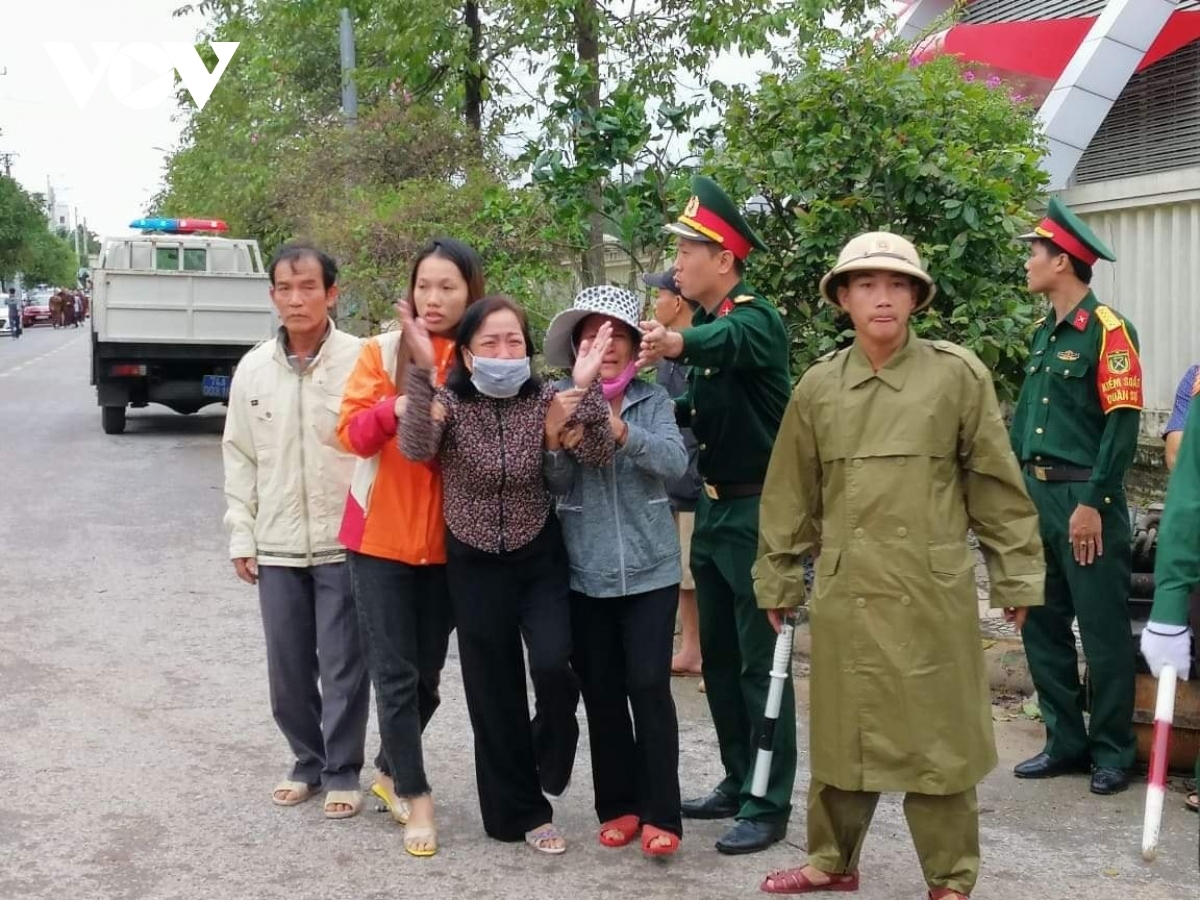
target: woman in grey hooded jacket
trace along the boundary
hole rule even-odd
[[[670,397],[662,387],[635,379],[641,303],[633,293],[607,285],[582,290],[572,308],[557,316],[546,335],[545,356],[550,365],[571,368],[578,347],[591,341],[605,321],[613,323],[611,343],[601,367],[604,394],[612,410],[607,424],[618,446],[613,460],[602,466],[585,466],[573,455],[582,438],[581,425],[561,433],[558,441],[548,440],[545,470],[550,489],[555,495],[570,565],[573,665],[579,678],[589,724],[596,811],[601,822],[599,838],[603,846],[624,846],[641,835],[642,850],[649,855],[667,855],[677,851],[682,831],[678,776],[678,727],[670,683],[675,614],[681,573],[680,549],[666,487],[686,472],[688,459]]]

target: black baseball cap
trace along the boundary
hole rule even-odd
[[[683,296],[675,280],[675,271],[673,268],[659,273],[646,273],[642,275],[642,280],[647,286],[668,291],[675,294]]]

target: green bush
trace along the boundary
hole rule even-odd
[[[885,229],[914,240],[940,292],[932,307],[913,320],[919,334],[958,342],[974,350],[994,372],[1001,397],[1015,396],[1035,300],[1025,289],[1022,267],[1026,249],[1013,238],[1027,229],[1047,180],[1039,165],[1043,147],[1031,109],[995,80],[978,79],[954,57],[940,57],[920,65],[911,64],[905,46],[826,31],[804,49],[785,72],[768,75],[753,92],[713,88],[729,105],[725,120],[710,137],[705,168],[737,198],[760,198],[749,218],[772,250],[752,257],[748,280],[783,308],[793,336],[795,369],[799,372],[820,355],[847,342],[847,320],[819,298],[818,284],[846,241],[860,232]]]

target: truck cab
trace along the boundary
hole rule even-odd
[[[193,414],[210,403],[227,403],[229,382],[237,362],[250,348],[274,335],[278,322],[269,294],[269,279],[256,241],[217,236],[228,227],[220,220],[139,219],[130,226],[141,230],[141,234],[106,239],[91,281],[92,375],[105,433],[118,434],[125,430],[127,408],[159,403],[181,414]]]

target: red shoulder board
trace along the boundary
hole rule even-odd
[[[734,309],[734,301],[730,298],[726,298],[719,307],[716,313],[717,318],[723,317],[729,314]]]
[[[1073,327],[1080,331],[1084,331],[1090,320],[1090,313],[1085,309],[1079,309],[1073,318],[1072,323]]]
[[[1106,414],[1115,409],[1125,408],[1140,410],[1144,407],[1142,372],[1139,356],[1123,321],[1116,329],[1104,331],[1099,362],[1097,369],[1097,384],[1102,411]]]

